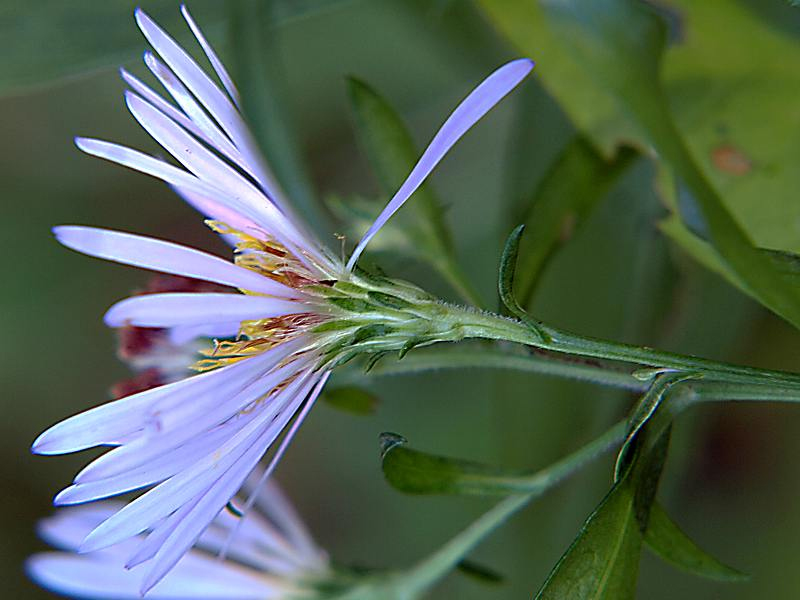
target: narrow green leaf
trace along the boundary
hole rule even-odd
[[[398,189],[419,158],[419,153],[408,130],[396,110],[381,96],[365,82],[351,77],[347,82],[349,95],[353,109],[357,136],[384,192],[388,198]],[[468,279],[456,262],[450,232],[445,221],[443,206],[434,193],[429,183],[425,183],[415,192],[413,200],[406,208],[393,218],[393,226],[403,232],[410,242],[406,247],[437,269],[466,300],[476,304],[477,296]]]
[[[516,264],[521,238],[525,228],[524,224],[516,227],[508,237],[501,257],[498,281],[498,289],[501,301],[508,311],[523,322],[543,340],[546,339],[546,335],[538,323],[530,317],[517,301],[513,290]]]
[[[517,288],[521,306],[528,306],[541,275],[549,259],[564,242],[569,239],[602,200],[636,161],[639,155],[633,148],[622,147],[611,160],[606,160],[583,135],[577,134],[556,159],[530,197],[527,209],[521,217],[526,226],[527,232],[526,240],[522,242],[517,267]]]
[[[471,461],[429,454],[406,447],[406,440],[401,435],[384,433],[381,437],[382,465],[384,476],[391,485],[402,492],[414,494],[453,494],[490,496],[523,493],[538,495],[542,494],[584,465],[610,448],[624,436],[626,424],[621,422],[595,441],[547,467],[532,474],[521,474]]]
[[[558,563],[537,595],[536,600],[625,600],[634,598],[642,540],[642,536],[634,512],[634,490],[627,479],[615,485],[606,497],[586,521],[576,539]]]
[[[648,528],[652,505],[654,504],[660,480],[666,460],[671,436],[671,422],[664,428],[654,428],[650,431],[644,430],[636,437],[640,439],[640,456],[631,467],[632,472],[631,477],[634,484],[634,512],[640,527],[640,531],[644,533]]]
[[[635,597],[641,548],[665,459],[669,442],[669,430],[657,435],[657,439],[648,439],[645,428],[644,435],[637,436],[633,457],[608,494],[587,520],[576,538],[554,568],[536,597],[537,600],[627,600]]]
[[[650,548],[664,560],[680,568],[696,575],[716,580],[736,582],[749,579],[748,575],[724,564],[697,546],[693,540],[687,536],[669,516],[661,505],[656,502],[651,507],[648,527],[645,536],[645,541]]]
[[[290,206],[304,217],[302,221],[310,224],[320,232],[324,229],[326,218],[317,202],[293,122],[287,90],[286,76],[282,68],[281,55],[278,43],[277,15],[280,11],[280,4],[250,0],[237,0],[228,4],[230,16],[230,42],[232,57],[232,72],[242,99],[242,109],[278,183],[286,194]]]
[[[712,185],[722,193],[726,205],[739,221],[756,246],[793,251],[799,250],[796,225],[800,216],[800,204],[797,199],[800,177],[794,158],[800,150],[800,117],[795,90],[800,86],[800,61],[786,59],[800,55],[800,38],[796,35],[787,35],[782,23],[798,16],[776,2],[759,2],[757,11],[749,4],[724,0],[670,0],[660,5],[675,18],[677,38],[664,58],[663,78],[672,111],[695,159]]]
[[[326,388],[322,395],[322,399],[329,405],[345,412],[362,416],[372,414],[375,412],[378,402],[377,397],[373,394],[365,389],[353,386],[348,386],[329,389]]]

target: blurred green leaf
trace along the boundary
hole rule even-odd
[[[690,150],[709,179],[721,193],[729,209],[737,218],[757,246],[799,252],[800,244],[796,223],[800,217],[800,205],[796,200],[796,192],[800,185],[800,176],[793,157],[800,153],[800,116],[794,91],[800,87],[800,41],[796,35],[790,35],[746,2],[671,0],[666,5],[674,14],[676,42],[666,54],[663,74],[670,104],[679,127],[685,134]],[[775,19],[797,17],[789,7],[764,2],[765,7],[776,11]]]
[[[571,54],[573,63],[585,69],[584,76],[594,80],[594,85],[615,101],[619,113],[642,133],[669,165],[681,183],[690,189],[708,227],[710,240],[728,265],[754,292],[760,302],[795,325],[800,327],[800,290],[786,284],[768,261],[754,248],[747,235],[732,217],[688,150],[674,122],[659,79],[662,52],[665,46],[666,34],[663,23],[650,6],[636,0],[550,0],[531,10],[534,3],[526,3],[524,10],[513,4],[485,2],[484,9],[501,25],[526,53],[535,53],[544,37],[563,52]],[[565,102],[582,92],[581,86],[564,86],[558,98]],[[539,73],[546,81],[550,73],[542,69]],[[506,9],[514,9],[514,18],[503,13]],[[527,36],[513,35],[521,29],[527,31]]]
[[[352,77],[347,81],[350,100],[353,110],[358,138],[374,171],[384,194],[389,198],[398,189],[415,164],[420,155],[410,134],[399,115],[389,103],[365,82]],[[415,193],[412,202],[395,217],[398,229],[408,237],[406,248],[435,267],[464,298],[474,304],[479,304],[476,292],[456,261],[450,232],[445,221],[442,205],[434,193],[429,183],[425,183]]]
[[[651,507],[648,526],[645,536],[645,541],[650,548],[664,560],[682,569],[699,576],[722,581],[746,581],[749,576],[724,564],[697,546],[692,539],[687,536],[669,516],[661,505],[656,502]]]
[[[719,274],[732,284],[748,295],[755,297],[754,291],[723,262],[718,253],[706,240],[692,232],[685,226],[675,214],[659,223],[659,227],[662,232],[678,244],[696,260],[708,269]],[[800,255],[791,252],[765,249],[760,249],[761,253],[770,261],[776,271],[780,273],[788,285],[800,287]]]
[[[126,0],[69,0],[39,0],[32,2],[21,0],[8,0],[0,4],[0,35],[6,51],[0,74],[0,95],[23,93],[29,88],[107,68],[115,68],[140,56],[145,47],[145,42],[133,20],[133,3]],[[138,4],[168,31],[175,34],[178,40],[190,40],[191,36],[180,14],[178,3],[149,0],[143,0]],[[222,32],[226,15],[226,4],[215,0],[192,0],[190,9],[208,37],[214,41]],[[280,0],[275,8],[281,25],[325,10],[330,10],[347,0]]]
[[[583,135],[577,134],[557,158],[531,196],[526,210],[520,219],[526,226],[528,234],[522,243],[516,271],[517,288],[521,306],[527,306],[530,302],[537,284],[549,259],[561,244],[568,240],[598,204],[635,162],[639,154],[630,147],[621,147],[611,161],[606,161]]]
[[[800,186],[800,175],[791,158],[800,152],[800,119],[793,90],[800,86],[800,60],[786,60],[799,54],[800,42],[796,36],[788,35],[750,4],[724,1],[665,0],[655,5],[671,24],[670,45],[663,58],[662,81],[674,118],[701,170],[721,194],[726,205],[756,245],[800,252],[800,243],[795,225],[800,217],[800,206],[795,200],[795,192]],[[575,123],[610,157],[618,143],[634,142],[641,147],[647,146],[644,135],[631,135],[635,124],[615,108],[612,94],[567,50],[563,40],[549,27],[545,3],[524,3],[513,0],[484,0],[481,5],[493,24],[519,48],[538,60],[537,72],[546,88],[558,99]],[[776,19],[792,17],[791,9],[766,2]]]
[[[322,399],[331,406],[343,411],[358,415],[369,415],[374,413],[378,403],[377,397],[373,394],[365,389],[353,386],[348,386],[329,389],[325,389],[322,395]]]
[[[532,474],[520,474],[470,461],[425,453],[406,447],[406,439],[396,434],[387,433],[381,434],[382,464],[384,475],[391,485],[402,492],[416,494],[507,495],[517,493],[540,495],[618,442],[624,435],[626,424],[621,422],[596,440],[545,468]]]
[[[564,41],[559,38],[559,32],[548,25],[545,2],[521,2],[517,0],[478,0],[479,4],[497,30],[522,52],[537,61],[536,71],[544,87],[558,99],[580,130],[588,133],[607,158],[613,156],[621,138],[642,147],[646,146],[646,141],[630,121],[620,114],[612,91],[598,84],[579,59],[564,50]]]
[[[326,220],[316,200],[294,122],[286,87],[286,79],[277,42],[279,4],[263,2],[259,0],[237,0],[228,3],[230,20],[229,29],[233,76],[241,95],[243,111],[277,180],[288,198],[290,206],[304,216],[299,222],[312,224],[317,231],[323,231]]]
[[[90,0],[73,0],[67,3],[56,0],[42,0],[35,2],[12,0],[0,4],[0,37],[3,41],[6,53],[0,73],[0,94],[19,93],[30,87],[104,68],[112,68],[140,56],[146,44],[133,19],[133,3],[121,0],[108,0],[101,2]],[[190,35],[176,4],[151,1],[142,1],[141,6],[169,31],[185,33],[179,39],[189,39]],[[204,29],[217,32],[224,18],[224,7],[219,3],[208,0],[200,0],[191,6]]]

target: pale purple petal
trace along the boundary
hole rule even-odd
[[[441,127],[407,178],[357,245],[347,264],[347,269],[352,269],[369,241],[424,181],[439,162],[456,142],[481,118],[526,77],[535,64],[530,59],[517,59],[499,68],[488,77],[463,100]]]
[[[173,532],[182,520],[186,518],[202,497],[202,493],[189,501],[154,527],[149,532],[137,549],[130,556],[125,564],[125,568],[130,569],[151,559],[157,554],[160,548]]]
[[[137,9],[135,15],[140,28],[152,46],[191,92],[206,108],[230,138],[249,164],[260,172],[259,182],[273,202],[280,203],[277,192],[278,188],[265,165],[263,160],[251,135],[239,112],[230,100],[186,52],[141,9]]]
[[[258,379],[239,393],[220,399],[215,403],[206,402],[198,403],[194,413],[183,418],[171,414],[174,427],[168,423],[154,435],[145,437],[110,452],[111,458],[101,457],[79,474],[75,484],[60,492],[54,501],[56,505],[73,504],[95,500],[131,491],[159,483],[192,465],[210,449],[221,447],[255,418],[271,414],[269,406],[265,414],[252,409],[252,405],[277,385],[297,373],[300,367],[292,365],[286,365],[276,371]]]
[[[197,325],[191,325],[179,326],[171,328],[168,333],[170,343],[177,346],[181,346],[197,338],[207,338],[220,339],[236,337],[239,331],[240,326],[240,322],[223,322],[221,323],[208,323]]]
[[[252,507],[262,486],[266,484],[274,469],[280,460],[313,406],[330,376],[331,372],[327,370],[316,381],[312,381],[313,391],[310,387],[302,394],[303,398],[311,390],[304,405],[283,437],[280,444],[271,457],[259,480],[250,494],[242,510],[246,515]],[[237,534],[240,524],[231,531],[228,541],[222,551],[221,556],[224,557],[231,543]],[[297,410],[293,409],[292,414]]]
[[[278,484],[269,479],[264,486],[262,492],[256,495],[255,507],[275,524],[298,552],[302,553],[305,558],[313,563],[319,563],[324,555],[316,543],[297,512]],[[253,518],[248,513],[247,518]]]
[[[240,488],[248,475],[303,402],[315,381],[313,379],[298,389],[292,390],[294,397],[284,413],[271,423],[244,454],[225,471],[210,488],[175,529],[154,558],[155,564],[143,583],[142,592],[145,593],[168,573],[180,559],[194,544],[202,533]]]
[[[63,553],[42,553],[30,558],[26,564],[26,569],[31,578],[50,590],[64,595],[94,600],[141,600],[141,588],[146,569],[125,570],[120,561],[106,556],[82,556]],[[180,562],[170,576],[152,590],[147,600],[267,600],[285,597],[290,593],[285,583],[269,576],[216,561],[211,557],[191,553]]]
[[[77,508],[67,508],[59,510],[52,516],[40,520],[37,526],[37,532],[42,539],[55,548],[70,551],[76,551],[88,533],[106,519],[122,508],[123,503],[110,501]]]
[[[305,239],[288,219],[263,193],[174,122],[140,97],[128,92],[125,97],[131,113],[148,132],[157,141],[188,169],[200,179],[222,190],[239,201],[251,207],[253,213],[260,215],[259,223],[280,241],[300,245],[305,244]]]
[[[60,226],[52,229],[58,241],[69,248],[88,255],[128,265],[212,282],[260,293],[288,298],[298,295],[295,290],[255,272],[213,255],[181,245],[138,235],[98,228],[78,226]]]
[[[208,59],[233,102],[238,106],[239,102],[239,98],[238,91],[229,74],[215,52],[190,14],[186,4],[181,4],[181,12],[195,37],[196,37]]]
[[[297,359],[273,369],[280,361],[286,360],[300,345],[289,341],[227,368],[230,372],[221,384],[190,388],[182,388],[158,402],[151,404],[136,417],[128,417],[132,421],[156,422],[136,439],[112,450],[97,458],[83,469],[74,479],[75,483],[85,483],[125,473],[179,446],[204,431],[224,421],[267,393],[284,380],[312,367],[313,359]]]
[[[228,542],[230,531],[238,526],[239,530],[228,554],[228,558],[264,571],[287,576],[316,568],[325,569],[326,562],[311,564],[283,537],[283,533],[274,527],[258,513],[249,513],[245,519],[233,515],[228,510],[222,510],[209,528],[205,530],[196,543],[196,547],[218,556]]]
[[[252,416],[239,419],[235,419],[178,447],[126,472],[106,478],[72,485],[64,489],[54,498],[53,505],[60,506],[84,503],[106,498],[158,484],[195,463],[208,449],[220,446],[251,420]]]
[[[161,427],[162,412],[168,412],[172,407],[189,403],[196,398],[209,394],[227,395],[235,393],[248,383],[253,371],[259,372],[262,364],[257,356],[226,367],[151,389],[111,402],[106,403],[62,421],[42,433],[33,444],[32,451],[39,454],[60,454],[69,453],[100,445],[118,445],[120,439],[139,432],[156,431]]]
[[[164,328],[186,325],[263,319],[297,313],[306,312],[308,308],[297,302],[264,296],[252,296],[240,294],[212,293],[164,293],[162,294],[149,294],[131,297],[114,304],[106,313],[104,319],[106,324],[111,327],[119,327],[127,325]]]
[[[208,490],[225,473],[234,465],[239,464],[256,449],[260,451],[259,458],[279,433],[285,423],[291,416],[287,407],[298,401],[294,394],[305,378],[299,377],[266,403],[255,418],[226,442],[208,454],[198,459],[192,466],[147,492],[126,506],[119,512],[95,529],[86,539],[81,548],[82,553],[106,547],[143,532],[161,519],[167,516],[198,494]]]
[[[166,115],[199,138],[200,138],[211,144],[210,138],[190,118],[167,101],[161,96],[140,80],[124,69],[120,69],[120,73],[122,78],[131,88],[135,92],[153,105]]]
[[[219,128],[170,69],[150,52],[145,52],[144,61],[147,67],[160,82],[182,109],[193,125],[187,128],[183,123],[184,119],[174,119],[170,112],[162,111],[168,116],[205,141],[212,147],[230,159],[244,170],[254,176],[249,166],[233,143]],[[160,110],[159,103],[151,102],[155,106]]]
[[[173,190],[177,193],[193,208],[205,216],[221,222],[232,228],[248,234],[261,240],[266,237],[264,230],[252,221],[244,217],[239,213],[218,202],[185,187],[173,185]],[[231,247],[236,247],[240,239],[232,234],[221,234],[222,239]]]
[[[96,139],[76,138],[75,143],[80,149],[88,154],[102,158],[147,174],[162,180],[171,185],[180,187],[212,201],[239,215],[245,219],[269,230],[272,222],[263,220],[263,215],[251,205],[177,167],[138,151],[116,144]],[[225,222],[225,214],[217,214],[209,212],[208,217]]]

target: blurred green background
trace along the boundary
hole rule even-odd
[[[145,76],[138,58],[145,45],[132,20],[133,2],[4,1],[0,3],[0,39],[7,41],[0,69],[0,185],[3,209],[2,373],[0,567],[4,598],[50,598],[27,581],[20,566],[27,555],[44,547],[34,533],[35,520],[49,513],[52,494],[68,483],[88,456],[34,458],[27,450],[34,437],[53,422],[105,400],[109,386],[127,373],[114,356],[114,335],[100,322],[103,310],[144,281],[144,273],[78,256],[58,246],[48,231],[56,223],[92,224],[150,234],[225,253],[193,213],[162,183],[82,155],[71,142],[74,135],[98,136],[158,152],[125,111],[117,65]],[[337,562],[375,567],[408,565],[437,547],[491,505],[472,498],[403,496],[384,483],[378,457],[378,435],[385,430],[402,433],[419,449],[522,469],[541,467],[591,438],[623,414],[634,398],[594,386],[514,373],[471,370],[375,380],[379,409],[370,417],[355,417],[322,404],[314,410],[277,472],[319,540]],[[316,198],[363,196],[379,207],[385,199],[356,140],[345,84],[346,75],[365,80],[397,107],[421,148],[456,103],[495,66],[521,53],[508,44],[479,5],[458,1],[307,1],[277,3],[263,35],[271,54],[263,58],[271,87],[284,108],[284,131],[304,160]],[[689,2],[653,2],[672,28],[665,63],[670,103],[697,159],[760,246],[800,252],[800,208],[797,203],[799,12],[781,0]],[[662,235],[657,225],[669,213],[653,184],[657,169],[651,158],[636,161],[548,264],[531,305],[536,316],[574,331],[761,366],[797,370],[796,333]],[[696,408],[679,420],[660,495],[674,517],[704,548],[753,576],[749,584],[717,584],[681,573],[648,554],[643,560],[638,596],[649,599],[796,598],[800,592],[800,514],[796,509],[800,486],[800,410],[794,406],[729,404]],[[547,85],[549,62],[540,61],[531,79],[464,138],[436,171],[432,183],[445,205],[459,261],[487,304],[494,307],[497,265],[503,241],[560,151],[574,138],[575,125]],[[472,557],[503,574],[505,582],[491,586],[454,573],[430,593],[435,598],[530,598],[610,485],[611,461],[605,459],[527,508],[478,548]],[[191,2],[195,17],[228,63],[239,35],[237,25],[255,3]],[[396,252],[367,252],[367,259],[448,299],[457,299],[435,271]],[[189,39],[172,0],[140,3],[181,40]],[[335,245],[334,232],[351,232],[325,208],[324,239]],[[613,119],[605,119],[601,141],[617,137]]]

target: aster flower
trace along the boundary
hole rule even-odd
[[[243,521],[229,509],[219,513],[190,550],[164,579],[153,587],[149,597],[155,599],[208,599],[263,600],[304,597],[313,594],[315,588],[332,574],[326,553],[317,546],[291,504],[275,483],[270,480],[258,495],[254,508]],[[85,535],[121,508],[119,502],[105,501],[95,504],[61,509],[53,516],[41,521],[39,527],[40,536],[59,551],[38,553],[27,560],[26,569],[31,578],[47,589],[66,596],[102,600],[132,600],[141,598],[142,583],[147,573],[147,566],[134,563],[147,545],[146,538],[141,536],[103,550],[81,555],[76,553]],[[237,538],[228,550],[226,561],[217,560],[215,556],[225,544],[230,532],[238,527]]]
[[[403,184],[360,241],[346,263],[319,242],[294,214],[259,152],[238,108],[238,95],[228,74],[184,6],[182,12],[222,85],[218,84],[167,34],[140,9],[135,20],[155,51],[144,54],[144,63],[172,98],[171,102],[124,70],[121,75],[130,88],[124,95],[131,114],[183,168],[124,146],[95,139],[78,138],[75,143],[85,152],[162,179],[207,218],[207,224],[236,248],[234,262],[184,246],[133,234],[81,226],[55,227],[57,241],[79,252],[104,259],[223,286],[226,291],[152,293],[124,299],[110,307],[104,319],[110,327],[142,327],[163,329],[172,339],[219,338],[194,366],[197,374],[96,407],[49,428],[33,443],[34,453],[63,454],[99,446],[113,448],[89,464],[55,500],[56,505],[79,504],[142,489],[150,489],[97,524],[78,547],[81,552],[97,551],[149,531],[146,556],[152,567],[142,582],[145,591],[162,579],[227,504],[265,454],[271,453],[264,477],[268,477],[336,365],[365,352],[374,356],[435,342],[463,339],[471,332],[427,294],[412,285],[369,275],[355,266],[367,243],[420,185],[456,141],[529,73],[533,65],[528,59],[513,60],[490,75],[449,115]]]

